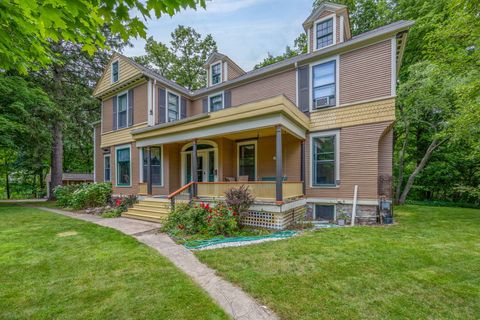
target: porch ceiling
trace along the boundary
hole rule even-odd
[[[137,142],[138,147],[146,146],[156,144],[161,144],[177,142],[199,138],[222,136],[238,139],[247,138],[253,134],[271,135],[271,129],[277,125],[282,125],[285,131],[300,139],[305,139],[306,132],[309,127],[309,118],[306,116],[289,100],[284,95],[279,96],[210,113],[196,116],[179,121],[175,123],[164,124],[151,127],[134,130],[132,132],[133,137]]]

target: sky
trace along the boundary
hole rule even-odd
[[[287,45],[293,46],[294,39],[303,31],[302,24],[311,12],[313,0],[207,0],[206,9],[190,10],[183,10],[172,17],[164,16],[159,19],[154,19],[147,21],[147,37],[152,36],[155,40],[168,44],[171,38],[170,34],[178,25],[191,26],[203,36],[211,34],[217,43],[218,51],[228,56],[246,71],[252,70],[253,66],[263,60],[269,52],[274,55],[283,53]],[[141,39],[132,39],[133,47],[125,49],[124,54],[128,56],[135,56],[145,54],[144,48],[145,40]]]

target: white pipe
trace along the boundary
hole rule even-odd
[[[358,185],[355,185],[354,190],[353,208],[352,209],[351,226],[353,226],[355,225],[356,211],[357,201],[358,189]]]

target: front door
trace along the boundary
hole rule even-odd
[[[214,177],[213,173],[214,171],[214,160],[213,162],[214,153],[206,151],[207,152],[197,152],[197,172],[198,182],[214,182]],[[186,183],[192,181],[192,154],[188,152],[185,156],[186,161],[185,162],[184,173],[185,171]]]

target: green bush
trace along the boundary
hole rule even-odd
[[[79,210],[82,209],[106,206],[110,200],[112,192],[112,187],[110,183],[93,183],[91,184],[84,184],[65,186],[60,186],[54,189],[54,193],[57,199],[57,203],[62,207],[68,207]]]
[[[217,235],[232,236],[238,229],[238,224],[237,220],[238,214],[234,211],[230,209],[225,205],[223,203],[219,203],[209,211],[209,215],[207,217],[207,228],[208,234],[213,235]]]
[[[110,211],[105,211],[107,212],[102,213],[101,217],[104,218],[113,218],[120,217],[122,212],[122,211],[117,208]]]

